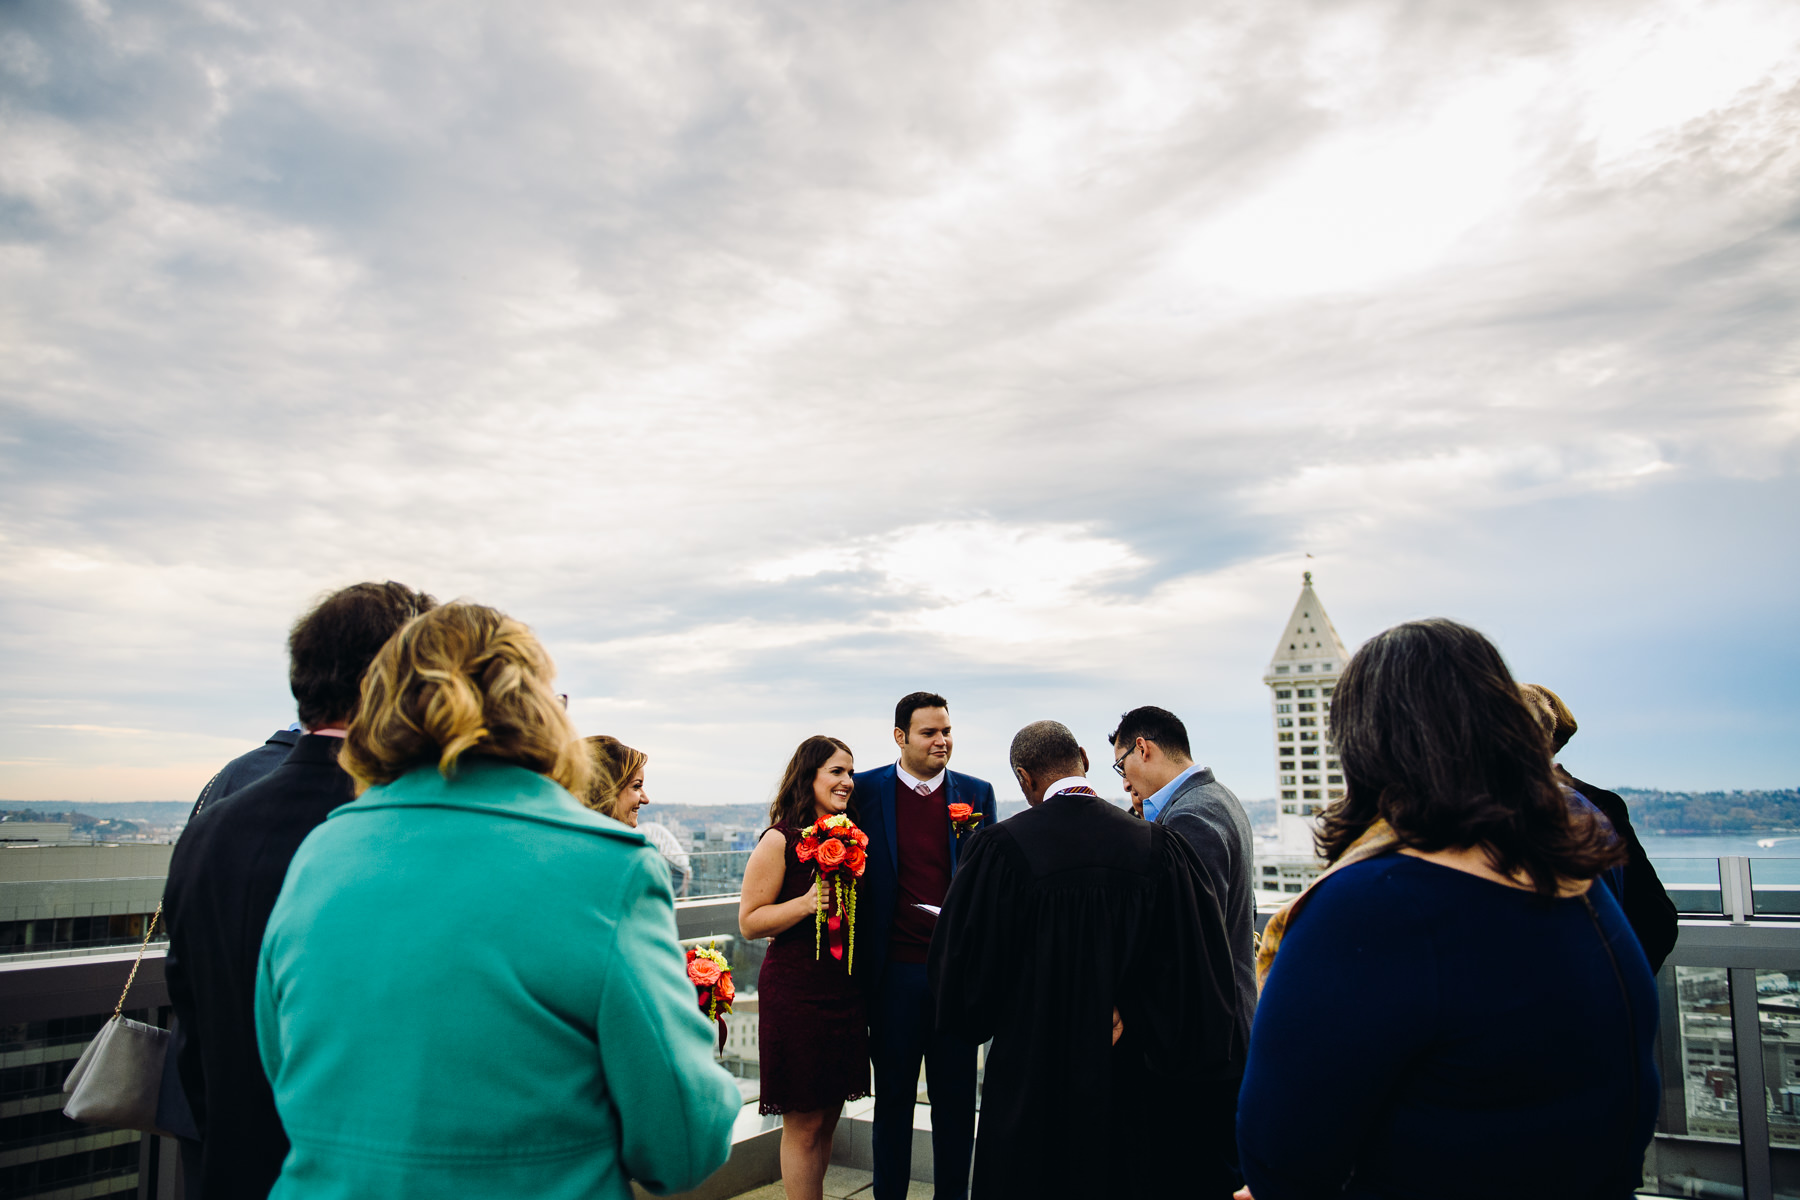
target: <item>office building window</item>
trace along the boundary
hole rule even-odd
[[[1339,788],[1333,788],[1328,790],[1328,797],[1333,800],[1341,799],[1343,795],[1343,789]]]
[[[1301,672],[1310,672],[1312,668],[1311,664],[1302,664],[1297,668]]]
[[[1302,699],[1308,699],[1313,698],[1315,694],[1314,689],[1308,688],[1297,690],[1297,698]]]
[[[1280,776],[1279,782],[1282,784],[1293,784],[1297,782],[1294,776],[1290,774],[1285,774]]]
[[[1307,789],[1302,791],[1305,799],[1318,799],[1320,795],[1319,791],[1315,789]]]
[[[1296,793],[1291,789],[1282,790],[1282,800],[1292,800],[1296,798]],[[1295,811],[1293,805],[1284,805],[1283,812],[1292,813]]]
[[[1265,865],[1261,869],[1261,873],[1266,876],[1278,875],[1278,867],[1270,866]]]
[[[1313,717],[1300,717],[1298,719],[1301,726],[1306,727],[1315,726],[1318,720]]]
[[[1318,775],[1307,775],[1300,781],[1305,784],[1318,784],[1320,781]]]
[[[1293,711],[1293,705],[1286,703],[1278,703],[1276,707],[1277,713],[1289,713]]]
[[[1278,735],[1279,741],[1286,742],[1290,742],[1294,740],[1293,733],[1282,733]]]
[[[1331,774],[1328,777],[1326,782],[1332,784],[1341,784],[1343,781],[1341,774]]]
[[[1322,695],[1329,697],[1334,693],[1334,686],[1325,686],[1321,688]]]
[[[1278,674],[1284,674],[1288,672],[1289,668],[1285,665],[1275,667],[1275,672]]]
[[[1278,689],[1275,693],[1276,699],[1281,700],[1292,699],[1292,693],[1290,689]]]
[[[1299,883],[1287,883],[1282,886],[1285,893],[1299,893],[1303,891],[1303,885]]]
[[[1278,720],[1278,726],[1282,728],[1291,728],[1294,723],[1293,718],[1287,717],[1280,717]]]

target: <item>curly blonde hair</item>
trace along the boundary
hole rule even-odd
[[[647,755],[608,735],[588,736],[586,742],[592,757],[594,772],[587,793],[582,798],[586,806],[610,817],[623,820],[617,809],[617,802],[625,787],[647,761]]]
[[[448,779],[465,753],[511,762],[548,776],[578,797],[587,795],[593,771],[591,756],[549,683],[555,672],[550,658],[527,626],[490,607],[453,602],[412,619],[379,651],[363,678],[359,712],[348,727],[339,763],[353,777],[359,795],[369,787],[387,783],[420,766],[432,764]]]

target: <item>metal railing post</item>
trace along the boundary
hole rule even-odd
[[[1749,858],[1741,856],[1728,856],[1718,859],[1723,913],[1734,924],[1746,924],[1754,912]]]
[[[1746,1200],[1773,1200],[1772,1164],[1763,1050],[1757,1004],[1757,972],[1755,968],[1729,968],[1731,1013],[1735,1046],[1734,1054],[1737,1078],[1737,1092]]]

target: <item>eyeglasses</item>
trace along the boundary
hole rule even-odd
[[[1115,760],[1113,764],[1113,769],[1121,778],[1125,778],[1125,763],[1136,750],[1135,742],[1132,748]]]

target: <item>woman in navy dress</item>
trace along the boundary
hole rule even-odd
[[[1237,1120],[1243,1172],[1254,1200],[1315,1200],[1319,1197],[1557,1197],[1626,1200],[1636,1191],[1657,1108],[1658,1078],[1652,1055],[1658,1012],[1654,982],[1643,953],[1612,894],[1592,880],[1625,858],[1623,847],[1597,812],[1569,803],[1552,773],[1550,745],[1494,647],[1476,631],[1443,619],[1397,625],[1366,644],[1349,663],[1333,698],[1331,729],[1346,776],[1346,797],[1325,811],[1318,839],[1332,869],[1292,908],[1267,973],[1256,1014]]]
[[[814,914],[819,901],[816,867],[795,857],[801,829],[848,809],[853,789],[853,760],[849,748],[837,739],[816,735],[803,742],[790,760],[770,811],[770,823],[747,863],[740,904],[740,931],[745,938],[773,938],[759,975],[760,1112],[782,1114],[781,1171],[789,1200],[818,1200],[830,1157],[833,1136],[844,1102],[869,1095],[869,1062],[864,998],[860,986],[848,973],[849,962],[815,950]]]

